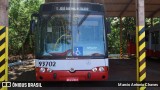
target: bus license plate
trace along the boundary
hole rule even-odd
[[[77,78],[67,78],[66,81],[79,81],[79,79]]]

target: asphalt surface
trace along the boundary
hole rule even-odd
[[[108,81],[136,81],[136,60],[134,59],[126,59],[122,60],[116,59],[110,59],[109,62],[109,77]],[[39,88],[10,88],[7,90],[136,90],[136,87],[108,87],[104,86],[98,87],[94,87],[94,85],[90,85],[90,83],[87,84],[89,84],[88,87],[81,87],[81,85],[74,85],[74,84],[69,87],[65,86],[65,85],[61,87],[57,87]],[[160,60],[156,59],[157,60],[152,59],[148,59],[150,60],[147,60],[147,68],[146,73],[147,71],[147,76],[146,81],[159,81],[160,83]],[[31,69],[30,71],[26,71],[24,72],[15,79],[14,81],[35,81],[35,71]],[[147,87],[147,90],[160,90],[160,87]],[[105,85],[105,82],[104,83]]]

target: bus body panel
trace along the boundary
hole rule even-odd
[[[35,62],[36,67],[51,68],[49,69],[56,70],[70,70],[70,68],[74,68],[76,70],[90,70],[95,67],[106,66],[108,66],[108,59],[87,59],[89,60],[85,59],[72,60],[38,60],[38,58]],[[55,61],[53,62],[55,62],[55,65],[53,66],[49,66],[50,61],[51,62]],[[44,63],[46,64],[44,65],[45,66],[38,64],[40,63]],[[48,65],[46,65],[47,64],[48,62]]]
[[[39,81],[86,81],[84,80],[90,81],[95,80],[93,81],[106,80],[108,79],[108,68],[109,64],[108,63],[108,59],[94,59],[86,60],[88,59],[78,60],[80,59],[76,60],[38,60],[39,59],[35,60],[36,72],[36,79]],[[50,67],[48,63],[47,66],[44,66],[41,64],[39,63],[45,63],[45,65],[46,65],[47,62],[52,62],[54,61],[55,63],[55,65]],[[41,72],[40,69],[41,68],[45,68],[45,72]],[[99,71],[99,68],[102,67],[104,68],[104,71]],[[92,71],[93,68],[97,68],[97,71],[95,72]],[[51,69],[53,71],[49,72],[47,71],[47,69]],[[73,68],[74,72],[71,72],[71,71]]]
[[[148,28],[146,28],[145,43],[146,41],[146,56],[150,58],[160,58],[160,31],[159,27],[160,29],[160,24],[156,24],[155,26]],[[133,40],[131,39],[135,40],[135,32],[134,34],[132,33],[133,35],[130,36],[130,38],[128,38],[127,52],[130,57],[132,54],[136,54],[136,43],[131,41]]]
[[[60,70],[54,71],[51,73],[42,73],[38,72],[39,70],[39,68],[36,68],[36,80],[39,81],[104,81],[108,79],[108,71],[106,72],[93,72],[90,70],[77,71],[74,73],[70,73],[70,72],[66,70],[62,71]],[[108,70],[108,67],[106,67],[106,70]],[[56,75],[56,77],[53,76]]]

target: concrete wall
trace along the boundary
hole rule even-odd
[[[8,10],[7,12],[8,6],[8,0],[0,0],[0,25],[4,26],[8,26]]]

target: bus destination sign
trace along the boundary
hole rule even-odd
[[[61,7],[56,7],[56,10],[61,11],[67,11],[65,10],[69,11],[71,10],[74,11],[89,11],[89,8],[87,7],[67,7],[63,6]]]

